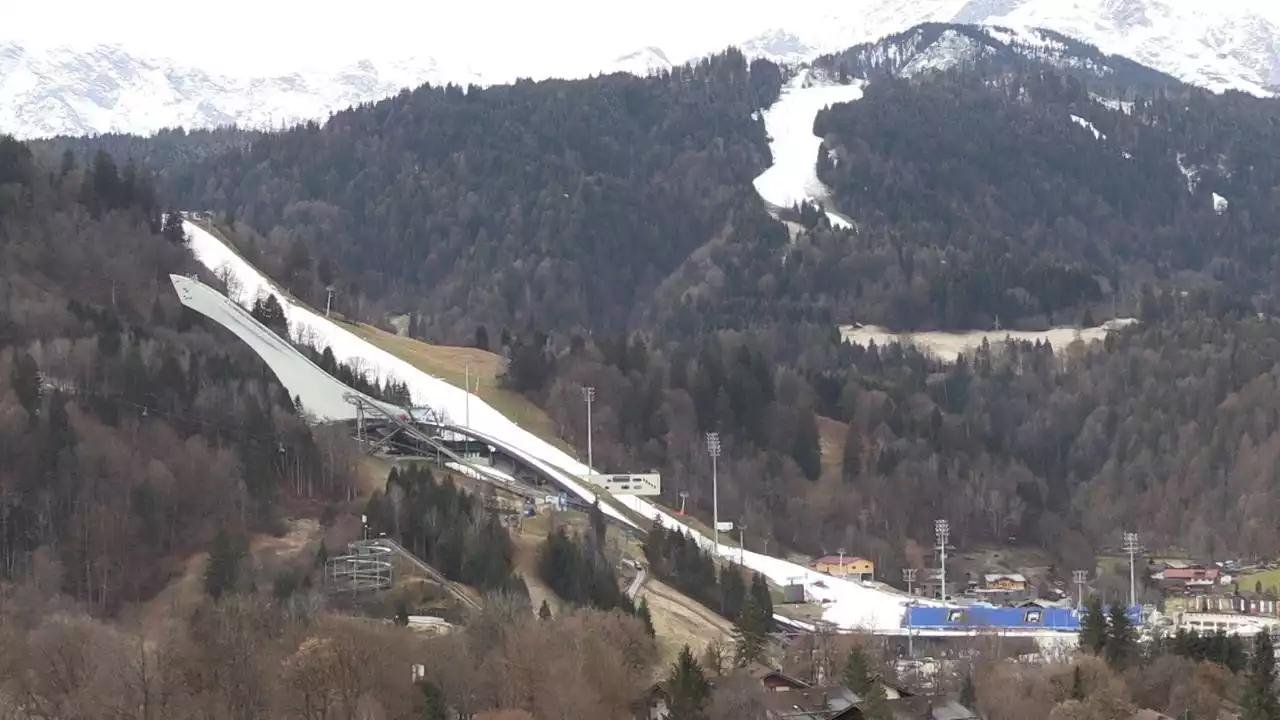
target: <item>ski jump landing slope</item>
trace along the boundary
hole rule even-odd
[[[277,288],[264,275],[202,227],[188,221],[184,225],[193,254],[200,263],[234,287],[233,299],[243,305],[268,294],[274,295],[283,308],[292,331],[320,346],[329,346],[338,361],[371,371],[381,380],[393,378],[407,385],[415,405],[428,406],[453,418],[466,414],[467,392],[427,374],[305,307]],[[899,632],[908,601],[933,605],[937,603],[825,575],[798,564],[753,552],[721,545],[720,555],[763,574],[776,584],[802,583],[810,597],[825,604],[824,620],[842,629]],[[562,486],[588,504],[596,503],[596,496],[581,479],[590,472],[584,464],[511,421],[478,397],[470,397],[470,428],[461,429],[557,477]],[[305,408],[319,415],[321,406],[338,417],[346,417],[331,396],[352,391],[340,383],[341,393],[319,380],[297,381],[280,376],[288,389],[301,397]],[[711,552],[714,542],[639,496],[614,496],[616,502],[671,529],[685,533]],[[247,339],[262,332],[230,327],[262,354],[281,351],[266,338]],[[632,527],[637,525],[607,503],[601,503],[602,511]],[[311,370],[276,359],[284,373],[298,372],[312,378]],[[310,395],[314,393],[332,395],[327,399]]]

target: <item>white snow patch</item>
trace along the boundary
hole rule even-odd
[[[829,189],[817,178],[816,161],[823,140],[812,133],[817,112],[831,105],[861,99],[863,92],[863,84],[838,85],[814,76],[809,70],[804,70],[791,79],[784,88],[779,99],[763,113],[774,164],[754,180],[754,187],[764,200],[775,207],[788,208],[804,201],[823,202],[829,195]],[[826,213],[833,226],[851,227],[847,221],[830,213]]]
[[[1107,137],[1102,133],[1088,120],[1073,114],[1070,117],[1072,121],[1090,131],[1094,134],[1095,139],[1103,140]]]
[[[952,362],[962,353],[968,352],[980,346],[984,339],[993,346],[1007,339],[1032,342],[1047,341],[1057,348],[1064,347],[1077,339],[1088,342],[1104,339],[1108,332],[1120,329],[1138,321],[1132,318],[1118,318],[1090,328],[1061,327],[1037,332],[1003,330],[954,332],[931,331],[921,332],[896,332],[877,326],[841,326],[840,331],[844,341],[866,347],[873,342],[880,347],[894,343],[912,344],[924,351],[946,362]]]
[[[1212,199],[1214,211],[1218,214],[1223,214],[1228,208],[1229,204],[1227,199],[1215,192],[1212,195]]]
[[[1185,163],[1185,153],[1178,153],[1176,157],[1177,164],[1184,176],[1189,193],[1194,193],[1198,182],[1199,169],[1190,166]]]

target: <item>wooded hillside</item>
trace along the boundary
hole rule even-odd
[[[215,326],[211,329],[177,302],[168,274],[195,270],[179,223],[163,224],[152,182],[134,166],[117,167],[110,155],[100,154],[84,169],[69,155],[60,166],[41,166],[23,145],[0,136],[0,577],[24,578],[38,566],[55,575],[68,595],[103,613],[151,596],[190,553],[204,549],[218,528],[272,529],[280,501],[292,497],[345,498],[352,474],[342,438],[314,433],[293,414],[292,402],[261,361]]]

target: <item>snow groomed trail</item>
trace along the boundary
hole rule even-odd
[[[802,70],[785,85],[778,100],[763,113],[773,164],[753,181],[754,187],[765,202],[777,208],[789,208],[805,200],[825,202],[829,199],[829,190],[817,177],[816,164],[822,139],[813,134],[814,121],[818,112],[831,105],[860,99],[864,93],[862,83],[839,85],[816,77],[808,70]],[[834,227],[850,227],[850,222],[828,210],[826,215]]]
[[[407,385],[415,405],[429,406],[454,418],[466,416],[466,391],[427,374],[307,308],[285,294],[253,266],[200,226],[188,221],[183,223],[190,239],[190,247],[197,260],[220,278],[231,279],[237,303],[248,304],[255,298],[271,294],[279,301],[294,333],[321,347],[328,345],[338,361],[363,367],[381,379],[393,378]],[[763,574],[776,584],[802,583],[811,598],[826,605],[823,619],[841,629],[900,632],[908,596],[825,575],[798,564],[753,552],[721,545],[720,555]],[[471,432],[559,477],[563,486],[587,503],[595,503],[596,496],[581,479],[589,469],[574,458],[517,425],[475,395],[470,400]],[[294,377],[285,383],[291,392],[301,397],[305,408],[316,406],[343,418],[332,397],[339,392],[332,383],[315,377],[309,371],[267,359],[275,372],[303,373],[314,381],[300,382]],[[710,551],[715,543],[639,496],[615,496],[613,500],[642,516],[660,522],[664,527],[688,534]],[[603,512],[632,527],[636,524],[605,503],[600,503]],[[259,354],[273,352],[269,340],[259,339],[249,343]],[[236,334],[243,338],[261,334],[242,322]],[[916,598],[917,603],[938,604]],[[344,393],[352,390],[338,383]]]

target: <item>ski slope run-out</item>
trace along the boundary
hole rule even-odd
[[[407,385],[415,405],[427,406],[456,418],[466,415],[466,391],[427,374],[307,308],[279,290],[266,277],[217,238],[193,222],[185,222],[191,250],[200,263],[236,288],[236,301],[246,304],[272,293],[283,308],[292,332],[322,347],[328,345],[337,361],[360,366],[382,379],[393,378]],[[720,554],[764,575],[777,584],[802,583],[811,598],[826,605],[823,618],[839,628],[894,631],[900,629],[908,595],[823,575],[801,565],[758,553],[722,546]],[[517,425],[478,397],[470,397],[470,430],[479,439],[498,445],[562,479],[560,484],[589,504],[597,499],[581,480],[590,470],[576,459]],[[614,501],[671,529],[687,533],[710,551],[714,542],[639,496],[615,496]],[[304,407],[326,408],[332,417],[348,417],[336,402],[315,396],[351,391],[343,385],[340,390],[316,377],[314,386],[302,386],[292,379],[285,386],[303,398]],[[602,511],[634,528],[634,523],[605,503],[601,503]],[[314,374],[302,367],[294,368],[282,364],[277,372]],[[270,340],[263,338],[252,347],[261,353]]]
[[[829,190],[817,176],[816,163],[822,140],[813,133],[814,120],[818,112],[831,105],[860,99],[864,91],[861,83],[839,85],[816,76],[809,70],[802,70],[783,87],[779,99],[763,113],[773,164],[754,180],[754,187],[765,202],[778,208],[789,208],[803,201],[828,202]],[[849,222],[828,210],[827,215],[833,226],[850,227]]]

